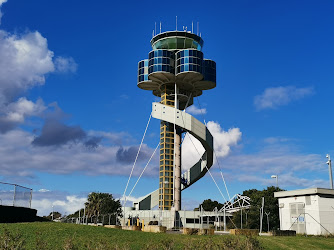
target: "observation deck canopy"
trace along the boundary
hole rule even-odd
[[[173,94],[175,83],[178,87],[178,93],[179,107],[182,109],[187,104],[192,105],[194,97],[202,95],[203,90],[208,90],[216,87],[216,64],[213,60],[205,59],[202,50],[204,42],[200,36],[186,31],[168,31],[157,35],[152,38],[151,43],[153,50],[149,52],[148,59],[143,60],[138,63],[138,81],[137,86],[144,90],[150,90],[155,96],[160,97],[163,92],[167,90],[168,94]]]
[[[192,49],[190,48],[195,49],[201,51],[202,48],[204,43],[203,39],[195,34],[189,32],[183,31],[167,31],[169,32],[164,32],[157,35],[152,38],[151,43],[153,50],[162,49],[171,50]]]

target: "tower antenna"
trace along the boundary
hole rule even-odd
[[[176,32],[177,30],[177,15],[176,17]]]
[[[156,21],[155,24],[155,36],[157,34],[156,31]]]
[[[161,32],[161,20],[160,22],[160,34]]]
[[[193,20],[192,22],[192,34],[193,32]]]
[[[199,33],[199,22],[197,22],[197,36]]]

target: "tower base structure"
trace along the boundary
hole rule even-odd
[[[209,229],[209,228],[222,229],[220,230],[226,229],[226,217],[232,217],[232,213],[228,212],[210,211],[197,211],[185,210],[175,211],[175,209],[167,210],[137,210],[133,207],[127,207],[125,211],[125,218],[118,218],[122,226],[129,226],[128,224],[130,221],[130,225],[137,225],[138,218],[141,225],[141,227],[144,222],[144,226],[153,225],[157,225],[167,227],[167,230],[179,229],[184,228]],[[225,220],[225,226],[223,225]]]

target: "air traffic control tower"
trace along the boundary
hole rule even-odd
[[[154,102],[152,105],[152,116],[161,120],[160,129],[160,156],[159,189],[147,195],[137,204],[140,210],[149,210],[158,205],[160,210],[170,210],[174,207],[175,211],[181,211],[181,191],[187,188],[206,174],[213,163],[213,138],[206,125],[196,119],[184,111],[188,107],[192,105],[194,97],[202,95],[203,90],[208,90],[216,87],[216,63],[211,60],[205,59],[202,50],[204,42],[200,36],[186,31],[172,31],[170,32],[164,32],[154,36],[151,41],[152,49],[149,53],[148,58],[139,62],[138,67],[138,87],[144,90],[150,90],[156,96],[161,98],[161,102]],[[181,140],[183,132],[188,132],[201,142],[205,150],[199,161],[188,170],[182,173],[181,158]]]

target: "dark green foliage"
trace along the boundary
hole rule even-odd
[[[78,210],[74,213],[67,216],[67,218],[78,218],[79,216],[79,212],[80,210],[80,216],[81,218],[84,214],[84,209],[82,208],[83,209]]]
[[[50,212],[51,213],[47,216],[43,216],[43,218],[50,220],[52,220],[52,213],[53,213],[53,219],[56,219],[61,218],[62,215],[60,215],[62,214],[56,211],[54,212]]]
[[[85,204],[86,208],[86,213],[89,217],[92,216],[99,216],[99,215],[115,213],[115,214],[120,215],[122,214],[122,210],[121,205],[119,200],[115,200],[112,195],[112,194],[107,193],[93,192],[88,195],[88,200]]]
[[[213,211],[217,206],[218,210],[222,208],[223,206],[223,204],[222,204],[217,201],[213,201],[210,199],[206,199],[208,200],[204,200],[199,206],[199,207],[194,209],[195,211],[199,211],[200,207],[202,206],[205,211]]]
[[[245,190],[242,195],[250,197],[251,201],[251,208],[243,211],[243,218],[242,216],[243,224],[243,228],[254,229],[260,229],[260,210],[262,203],[262,197],[265,197],[264,208],[264,212],[270,212],[269,218],[270,230],[279,228],[279,214],[278,199],[274,197],[274,192],[283,191],[282,189],[272,186],[271,186],[266,189],[260,191],[256,189]],[[241,226],[241,211],[240,211],[233,214],[233,221],[238,228],[242,227]],[[263,231],[267,231],[267,217],[264,213],[263,220]],[[231,224],[230,227],[235,228]]]

